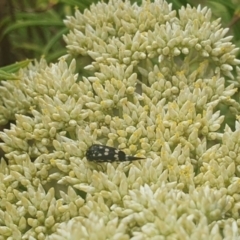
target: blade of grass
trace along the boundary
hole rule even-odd
[[[43,55],[47,56],[47,55],[49,51],[57,41],[61,38],[62,38],[63,34],[67,33],[68,31],[68,30],[65,26],[65,28],[59,31],[56,35],[52,37],[45,47],[43,51]]]
[[[0,81],[3,80],[19,80],[19,76],[17,76],[14,74],[5,72],[5,71],[0,70]]]
[[[1,38],[0,40],[6,35],[10,32],[20,28],[26,28],[32,26],[64,26],[63,22],[61,21],[53,21],[51,18],[48,22],[48,20],[36,20],[26,21],[20,22],[20,21],[13,24],[6,28],[1,36]]]
[[[18,71],[20,68],[24,68],[24,67],[28,66],[28,64],[33,60],[29,59],[25,59],[27,60],[24,60],[20,62],[15,63],[7,66],[1,67],[0,70],[2,72],[4,72],[8,74],[10,73],[14,73]]]

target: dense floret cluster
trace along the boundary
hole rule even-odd
[[[70,32],[63,38],[67,42],[68,55],[61,58],[58,63],[48,65],[43,59],[19,71],[20,81],[3,81],[0,90],[0,123],[5,124],[14,119],[9,130],[0,131],[1,145],[4,155],[0,164],[0,239],[76,240],[80,239],[133,239],[237,239],[240,235],[239,225],[240,203],[240,125],[237,115],[240,110],[240,105],[234,98],[240,79],[239,61],[236,57],[237,48],[231,43],[231,37],[226,35],[227,29],[222,28],[219,19],[211,21],[211,11],[206,8],[182,7],[177,13],[164,0],[145,1],[139,6],[128,1],[113,0],[108,3],[98,3],[82,13],[76,10],[75,16],[67,17],[65,23]],[[97,163],[86,161],[86,151],[93,143],[122,148],[127,155],[144,156],[145,160],[117,163]],[[235,128],[231,129],[225,118],[231,115],[236,119]],[[82,74],[78,67],[83,65],[87,75]]]

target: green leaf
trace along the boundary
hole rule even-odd
[[[56,21],[52,20],[52,19],[48,21],[49,20],[44,20],[40,21],[39,19],[37,20],[19,21],[14,24],[13,24],[6,28],[1,36],[1,38],[0,40],[6,35],[10,32],[11,32],[20,28],[26,28],[30,26],[51,26],[49,27],[56,26],[64,26],[63,22],[58,20]]]
[[[0,70],[3,71],[10,73],[12,73],[17,72],[20,68],[24,68],[24,67],[28,66],[28,64],[33,60],[29,59],[25,59],[27,60],[24,60],[20,62],[15,63],[7,66],[1,67]]]
[[[33,60],[28,59],[14,64],[13,64],[3,67],[0,68],[0,80],[19,80],[19,76],[17,76],[13,73],[16,73],[20,68],[24,68],[24,67],[28,66],[28,64]]]
[[[14,74],[5,72],[5,71],[0,70],[0,81],[3,80],[19,80],[19,76],[17,76]]]

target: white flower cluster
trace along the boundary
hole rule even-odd
[[[240,193],[240,123],[237,119],[233,130],[226,124],[226,117],[233,116],[237,118],[240,104],[233,99],[240,77],[234,78],[233,71],[240,62],[235,56],[237,50],[226,35],[228,30],[221,28],[220,20],[211,21],[211,11],[206,8],[183,8],[177,13],[163,0],[143,1],[141,7],[128,1],[113,0],[106,3],[100,2],[82,14],[77,10],[75,17],[68,17],[65,23],[71,31],[64,38],[72,60],[68,66],[64,57],[49,67],[43,59],[20,72],[21,80],[1,83],[0,92],[0,123],[4,124],[14,119],[15,123],[0,133],[1,141],[0,146],[5,154],[0,166],[0,239],[62,240],[67,239],[134,239],[238,239],[240,235],[239,225]],[[128,163],[89,163],[86,158],[86,150],[95,143],[123,148],[126,154],[144,156],[145,160]],[[78,76],[76,68],[85,63],[89,77]],[[231,84],[226,81],[230,78]]]

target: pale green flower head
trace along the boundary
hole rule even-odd
[[[22,80],[11,82],[4,81],[0,89],[0,124],[15,120],[8,130],[0,132],[1,141],[0,145],[4,153],[0,166],[0,239],[130,239],[134,240],[151,239],[237,239],[239,235],[239,194],[240,174],[239,163],[240,135],[238,115],[240,105],[234,98],[239,82],[239,61],[236,57],[237,49],[231,42],[232,37],[227,35],[228,30],[221,27],[220,19],[211,20],[211,11],[206,8],[183,7],[178,11],[172,10],[171,5],[164,1],[145,1],[140,5],[120,1],[100,2],[81,13],[77,10],[74,16],[67,17],[65,22],[70,32],[64,37],[69,53],[54,64],[48,65],[43,58],[19,72]],[[89,163],[86,158],[86,150],[94,143],[119,148],[127,154],[147,158],[140,161],[116,163]],[[236,118],[235,127],[231,129],[226,123],[225,118],[230,116]],[[83,65],[86,76],[78,69]],[[225,116],[222,109],[227,109]]]

